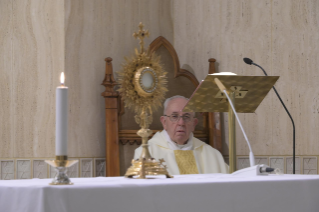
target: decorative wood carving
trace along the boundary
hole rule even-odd
[[[174,66],[174,76],[175,78],[181,76],[187,77],[196,87],[197,85],[198,87],[199,83],[195,76],[190,72],[184,69],[181,69],[180,66],[179,60],[176,52],[174,48],[168,40],[161,36],[160,36],[157,38],[150,44],[149,49],[151,53],[155,52],[157,49],[163,45],[168,51],[172,57],[173,58]]]

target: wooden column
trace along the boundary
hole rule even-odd
[[[219,151],[222,152],[222,144],[221,125],[221,120],[220,113],[218,112],[209,112],[208,115],[208,119],[209,125],[208,123],[209,129],[208,128],[209,140],[209,144]],[[216,73],[215,68],[215,64],[216,60],[213,58],[211,58],[207,61],[209,61],[209,74],[211,74]]]
[[[106,65],[105,77],[102,84],[106,87],[105,91],[101,94],[105,99],[105,103],[106,137],[106,176],[120,176],[120,171],[119,150],[119,136],[118,131],[119,133],[118,118],[119,108],[118,103],[119,93],[113,89],[116,85],[113,74],[112,62],[112,58],[109,57],[105,59]]]

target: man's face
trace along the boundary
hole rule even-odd
[[[191,132],[193,132],[198,122],[197,118],[193,118],[193,113],[185,113],[181,112],[182,108],[186,105],[187,101],[186,99],[181,98],[177,98],[172,100],[171,100],[167,106],[166,110],[164,115],[170,116],[185,116],[191,117],[189,122],[187,122],[181,117],[176,121],[175,122],[170,120],[170,117],[162,116],[161,118],[161,122],[163,126],[163,127],[167,132],[171,139],[173,141],[179,144],[185,144],[189,137]]]

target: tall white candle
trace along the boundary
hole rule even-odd
[[[69,88],[64,85],[64,74],[62,71],[60,80],[61,82],[61,86],[57,87],[56,90],[56,155],[59,156],[63,156],[61,155],[67,156],[68,150],[67,134],[68,130],[68,89]]]

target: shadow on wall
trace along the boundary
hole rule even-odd
[[[190,72],[196,76],[194,71],[192,67],[187,64],[183,64],[182,69],[184,69]]]

